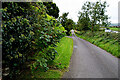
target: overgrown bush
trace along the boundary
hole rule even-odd
[[[28,67],[25,67],[26,63],[31,63],[28,68],[31,68],[32,70],[36,70],[36,68],[42,69],[44,71],[48,69],[49,69],[47,65],[50,61],[53,61],[57,52],[56,51],[54,48],[56,45],[55,45],[59,40],[61,38],[65,35],[65,30],[57,20],[53,17],[49,16],[46,12],[46,7],[42,4],[44,3],[30,3],[28,2],[24,3],[18,2],[20,3],[10,2],[4,2],[3,5],[2,20],[3,18],[2,25],[2,36],[3,34],[2,40],[3,50],[2,54],[3,58],[3,79],[13,79],[17,78],[17,75],[19,75],[23,69]]]

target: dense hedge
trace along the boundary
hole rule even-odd
[[[25,66],[28,62],[31,65],[26,65],[33,70],[40,69],[45,71],[45,70],[49,69],[48,64],[52,61],[53,61],[57,52],[56,51],[54,48],[56,45],[55,45],[59,40],[61,38],[65,35],[65,30],[57,20],[53,17],[49,16],[46,12],[46,7],[42,4],[44,3],[27,3],[29,2],[24,3],[18,2],[20,3],[10,2],[8,3],[6,2],[2,4],[3,6],[2,17],[3,21],[2,22],[2,41],[3,50],[2,54],[3,58],[3,79],[9,78],[10,79],[16,78],[16,76],[20,74],[20,73],[24,68],[28,68]]]

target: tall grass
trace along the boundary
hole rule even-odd
[[[110,53],[115,56],[119,58],[120,58],[120,55],[118,47],[119,43],[119,41],[118,34],[114,33],[106,33],[102,31],[95,32],[93,33],[90,31],[84,32],[86,31],[81,31],[76,34],[77,36],[86,40],[96,45]]]

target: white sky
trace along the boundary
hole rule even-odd
[[[60,11],[59,16],[63,15],[62,14],[62,13],[67,12],[69,12],[68,18],[73,19],[76,23],[78,19],[78,12],[82,10],[81,9],[83,5],[86,1],[95,2],[100,0],[54,0],[53,0],[54,4],[55,2],[56,4],[59,8]],[[101,0],[102,1],[106,1],[109,6],[109,7],[106,8],[107,12],[106,11],[106,15],[107,13],[110,18],[109,21],[111,21],[111,23],[118,23],[118,3],[120,0]]]

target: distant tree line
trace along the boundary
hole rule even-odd
[[[105,14],[106,10],[106,6],[107,8],[108,6],[105,0],[103,3],[100,1],[95,2],[95,3],[87,1],[82,7],[82,12],[77,13],[79,14],[79,18],[77,24],[77,29],[80,30],[91,30],[92,32],[98,30],[99,30],[100,26],[108,27],[107,26],[111,23],[109,22],[108,21],[109,18],[108,15]]]
[[[93,2],[87,1],[82,7],[82,11],[79,11],[78,15],[79,14],[77,23],[75,23],[72,19],[68,19],[68,17],[67,17],[69,13],[67,12],[68,13],[63,13],[62,16],[61,16],[58,18],[62,25],[67,31],[67,35],[70,35],[70,30],[73,29],[80,30],[78,31],[85,30],[91,30],[92,32],[94,31],[98,31],[100,27],[106,27],[110,25],[110,22],[108,22],[109,17],[107,17],[109,16],[104,13],[107,12],[106,9],[106,7],[110,6],[108,5],[107,5],[106,1],[102,2],[101,1]]]
[[[63,27],[67,30],[66,34],[69,35],[70,35],[70,31],[71,29],[75,29],[75,25],[76,26],[74,21],[72,19],[68,19],[67,17],[69,13],[67,12],[68,13],[63,13],[62,16],[59,17],[59,21],[61,22],[62,26],[65,26]]]

